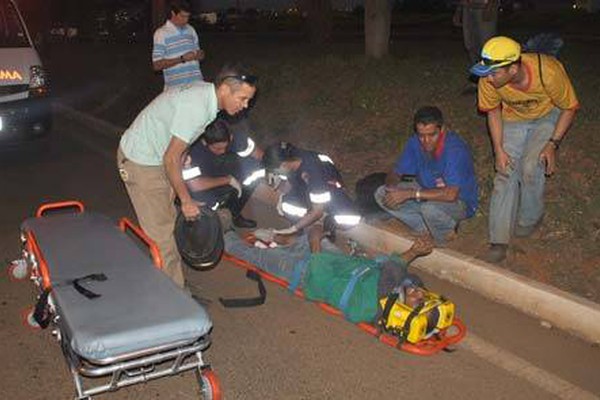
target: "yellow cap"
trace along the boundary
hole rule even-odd
[[[471,68],[471,73],[478,76],[487,76],[496,69],[510,64],[518,60],[521,55],[521,47],[519,43],[510,38],[502,36],[498,36],[490,39],[485,44],[481,52],[482,60]]]

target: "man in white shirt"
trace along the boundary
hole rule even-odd
[[[183,286],[184,282],[181,261],[174,239],[173,230],[177,211],[173,200],[178,197],[181,203],[181,210],[185,218],[193,219],[200,214],[199,205],[192,198],[182,178],[182,154],[204,131],[207,125],[215,119],[220,109],[232,116],[248,107],[249,102],[256,92],[256,77],[245,73],[240,66],[226,66],[218,73],[214,84],[206,82],[165,91],[155,98],[137,117],[121,138],[117,158],[119,173],[124,183],[142,229],[156,242],[162,255],[164,272],[172,278],[178,285]]]
[[[200,49],[197,33],[188,23],[191,12],[191,5],[186,0],[176,0],[171,2],[170,9],[170,17],[165,24],[157,29],[154,34],[152,58],[154,71],[163,71],[165,90],[175,87],[201,81],[203,77],[199,62],[203,60],[205,56],[204,51]]]

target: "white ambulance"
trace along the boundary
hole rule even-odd
[[[38,54],[25,25],[24,20],[18,9],[14,0],[0,0],[0,145],[26,141],[42,137],[51,129],[51,110],[48,94],[47,77]]]

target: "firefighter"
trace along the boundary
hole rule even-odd
[[[184,158],[183,177],[193,199],[198,201],[215,210],[220,207],[225,207],[231,211],[233,225],[242,228],[256,228],[256,221],[242,217],[241,211],[260,180],[265,174],[260,162],[263,152],[248,134],[249,130],[247,120],[243,118],[231,119],[221,114],[206,130],[200,139],[190,149],[188,154]]]
[[[300,149],[287,142],[280,142],[265,149],[263,160],[270,181],[279,181],[277,188],[281,193],[277,207],[280,214],[287,218],[293,225],[287,229],[273,231],[278,234],[294,234],[322,220],[322,228],[333,236],[336,228],[347,229],[358,224],[361,218],[353,202],[344,190],[341,176],[330,157],[316,152]]]

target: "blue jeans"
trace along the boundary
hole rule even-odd
[[[375,199],[380,206],[389,213],[400,220],[418,234],[423,234],[430,233],[437,245],[443,246],[449,234],[455,231],[460,221],[466,218],[466,205],[461,199],[454,202],[420,201],[409,200],[401,204],[398,209],[390,209],[383,204],[383,199],[385,195],[385,186],[380,186],[375,193]],[[399,186],[403,188],[420,188],[416,183],[401,183]]]
[[[546,116],[538,119],[524,122],[504,122],[503,137],[503,147],[511,158],[512,166],[507,172],[507,176],[496,172],[490,206],[489,225],[490,243],[508,244],[515,222],[521,226],[532,226],[542,217],[544,209],[543,197],[545,181],[545,171],[544,166],[539,160],[539,155],[553,133],[560,111],[555,109]]]

